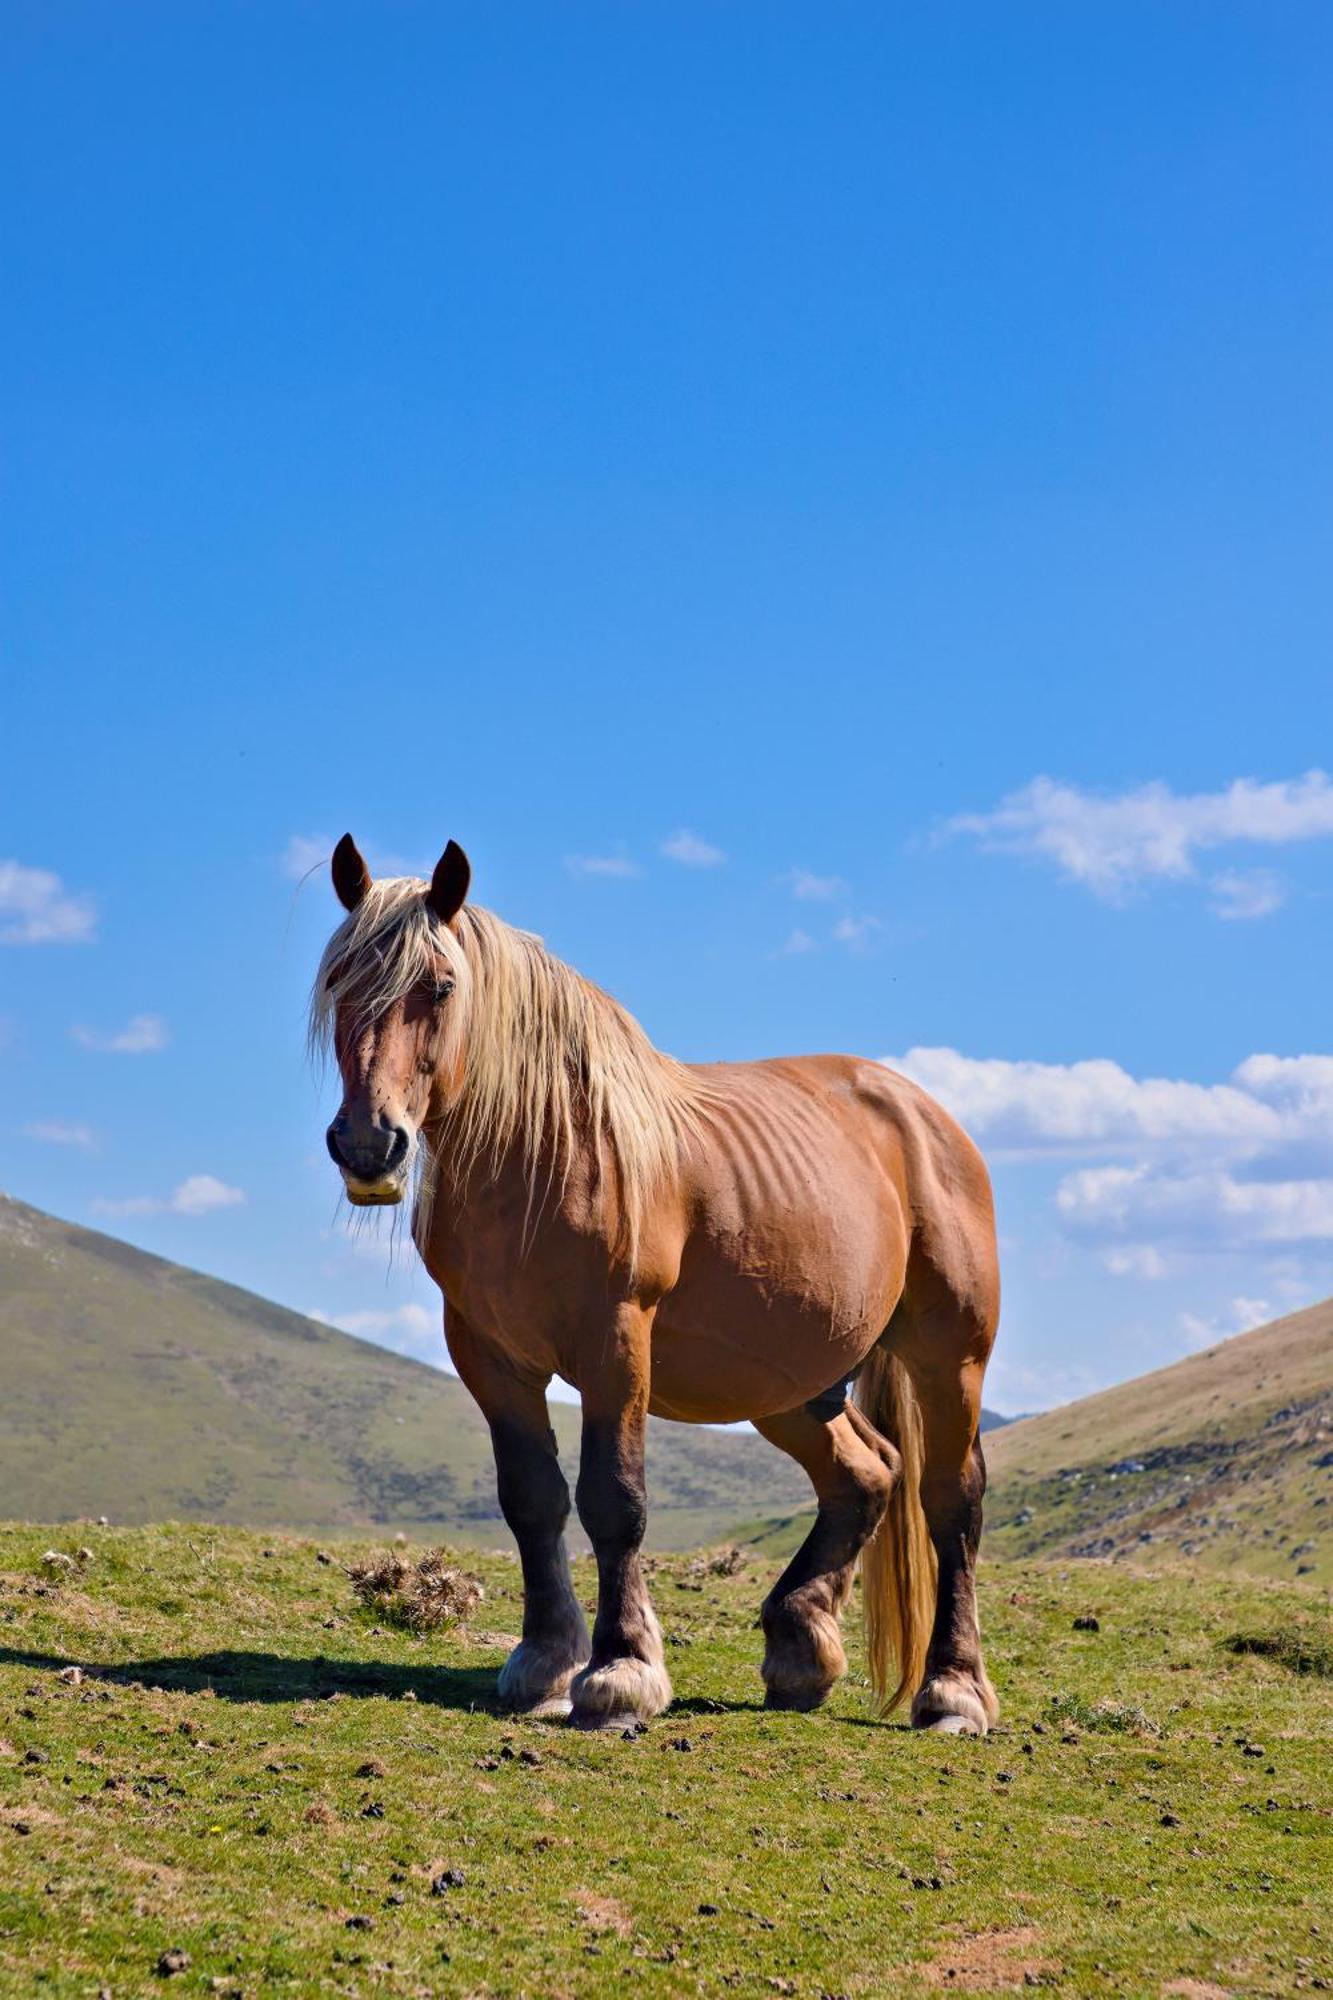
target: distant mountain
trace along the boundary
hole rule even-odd
[[[1333,1299],[1209,1348],[1169,1367],[1054,1411],[1015,1422],[988,1440],[987,1548],[998,1555],[1125,1557],[1144,1565],[1177,1562],[1329,1584],[1333,1574]]]
[[[192,1519],[327,1529],[409,1529],[493,1544],[508,1539],[497,1507],[488,1432],[468,1393],[451,1377],[222,1283],[0,1195],[0,1517],[55,1520],[105,1514],[118,1523]],[[749,1431],[709,1430],[652,1421],[649,1436],[650,1541],[659,1547],[688,1546],[724,1535],[735,1521],[799,1506],[810,1493],[801,1470]],[[552,1420],[571,1473],[577,1453],[578,1409],[552,1403]]]

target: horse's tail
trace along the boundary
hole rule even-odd
[[[860,1554],[869,1675],[883,1713],[888,1713],[921,1684],[934,1612],[936,1588],[936,1561],[921,1502],[922,1442],[921,1413],[911,1379],[902,1362],[882,1345],[873,1349],[861,1368],[854,1389],[855,1403],[877,1432],[895,1447],[902,1461],[881,1526]]]

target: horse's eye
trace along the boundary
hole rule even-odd
[[[455,982],[450,977],[435,983],[433,990],[433,999],[435,1004],[440,1004],[453,992]]]

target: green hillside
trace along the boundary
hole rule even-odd
[[[1333,1304],[1330,1300],[1214,1346],[1172,1366],[1046,1414],[1021,1420],[988,1439],[987,1550],[994,1555],[1128,1557],[1143,1565],[1180,1561],[1261,1576],[1333,1583]]]
[[[263,1526],[427,1528],[488,1545],[508,1539],[496,1505],[488,1433],[471,1399],[456,1380],[223,1283],[0,1196],[0,1346],[5,1374],[0,1413],[0,1517],[56,1520],[105,1515],[117,1523],[189,1518]],[[798,1506],[810,1490],[800,1470],[752,1434],[653,1423],[649,1442],[651,1540],[661,1547],[689,1545],[724,1534],[735,1520]],[[571,1469],[577,1448],[578,1410],[553,1403],[552,1418]]]

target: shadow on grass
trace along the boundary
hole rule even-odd
[[[462,1712],[508,1715],[496,1699],[497,1667],[458,1667],[367,1663],[316,1656],[288,1656],[256,1651],[224,1650],[98,1665],[43,1652],[0,1646],[0,1664],[54,1672],[78,1663],[90,1682],[182,1693],[211,1692],[215,1697],[239,1703],[291,1704],[340,1697],[402,1699],[410,1693],[420,1704]],[[766,1710],[763,1699],[723,1699],[687,1696],[675,1699],[661,1721],[707,1718],[724,1714],[784,1714],[788,1711]],[[882,1729],[895,1726],[870,1714],[822,1717],[825,1724]]]
[[[401,1699],[411,1692],[420,1703],[462,1711],[501,1712],[495,1697],[496,1667],[459,1668],[434,1665],[382,1665],[321,1657],[292,1657],[257,1651],[219,1650],[199,1654],[127,1661],[112,1665],[87,1665],[83,1669],[91,1681],[128,1687],[133,1685],[173,1692],[195,1693],[211,1690],[216,1697],[242,1703],[294,1703],[340,1696]],[[54,1672],[77,1662],[39,1652],[0,1646],[0,1663]]]

